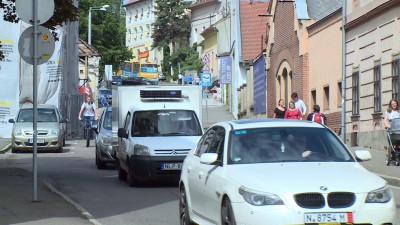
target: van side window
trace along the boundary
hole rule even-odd
[[[126,116],[124,128],[125,132],[128,133],[128,128],[131,117],[131,115],[129,111],[127,115],[128,116]]]

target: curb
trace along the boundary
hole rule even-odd
[[[0,154],[3,154],[8,151],[11,147],[11,143],[8,144],[1,149],[0,150]]]
[[[93,217],[93,216],[77,203],[74,201],[69,197],[56,189],[54,186],[47,182],[41,179],[41,180],[51,191],[55,193],[61,197],[66,201],[73,206],[93,224],[96,225],[103,225],[98,221]]]

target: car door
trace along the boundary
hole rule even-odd
[[[199,164],[199,177],[200,183],[199,188],[202,190],[200,195],[203,202],[204,215],[214,221],[220,221],[220,197],[223,192],[224,182],[223,157],[225,146],[225,135],[226,131],[223,127],[219,127],[216,131],[212,142],[206,151],[206,153],[218,153],[218,158],[216,163],[211,165],[207,164]]]
[[[129,127],[131,118],[131,114],[129,111],[125,119],[124,128],[125,133],[127,133],[128,134],[128,138],[119,138],[119,156],[118,156],[120,163],[122,163],[125,167],[127,166],[126,164],[128,156],[128,150],[130,146],[129,136]]]
[[[200,155],[206,152],[212,141],[216,132],[216,128],[210,128],[203,136],[200,141],[198,145],[195,154],[194,152],[193,160],[190,161],[191,165],[188,165],[188,182],[189,196],[191,200],[191,208],[194,213],[204,215],[205,211],[203,208],[204,206],[202,196],[203,191],[200,186],[201,184],[201,179],[199,179],[200,173],[199,175],[200,169]]]

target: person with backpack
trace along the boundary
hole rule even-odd
[[[314,105],[313,109],[313,113],[310,113],[307,117],[307,119],[308,121],[312,121],[323,124],[325,125],[326,123],[326,116],[324,114],[320,113],[320,106],[318,105]]]

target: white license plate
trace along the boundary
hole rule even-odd
[[[182,168],[182,163],[162,163],[161,165],[161,169],[164,170],[181,170]]]
[[[37,139],[37,143],[44,143],[45,140],[43,139]],[[28,139],[28,143],[33,143],[33,139]]]
[[[322,224],[339,225],[342,223],[352,223],[353,221],[353,216],[351,212],[346,212],[348,213],[305,213],[304,218],[305,224]]]

